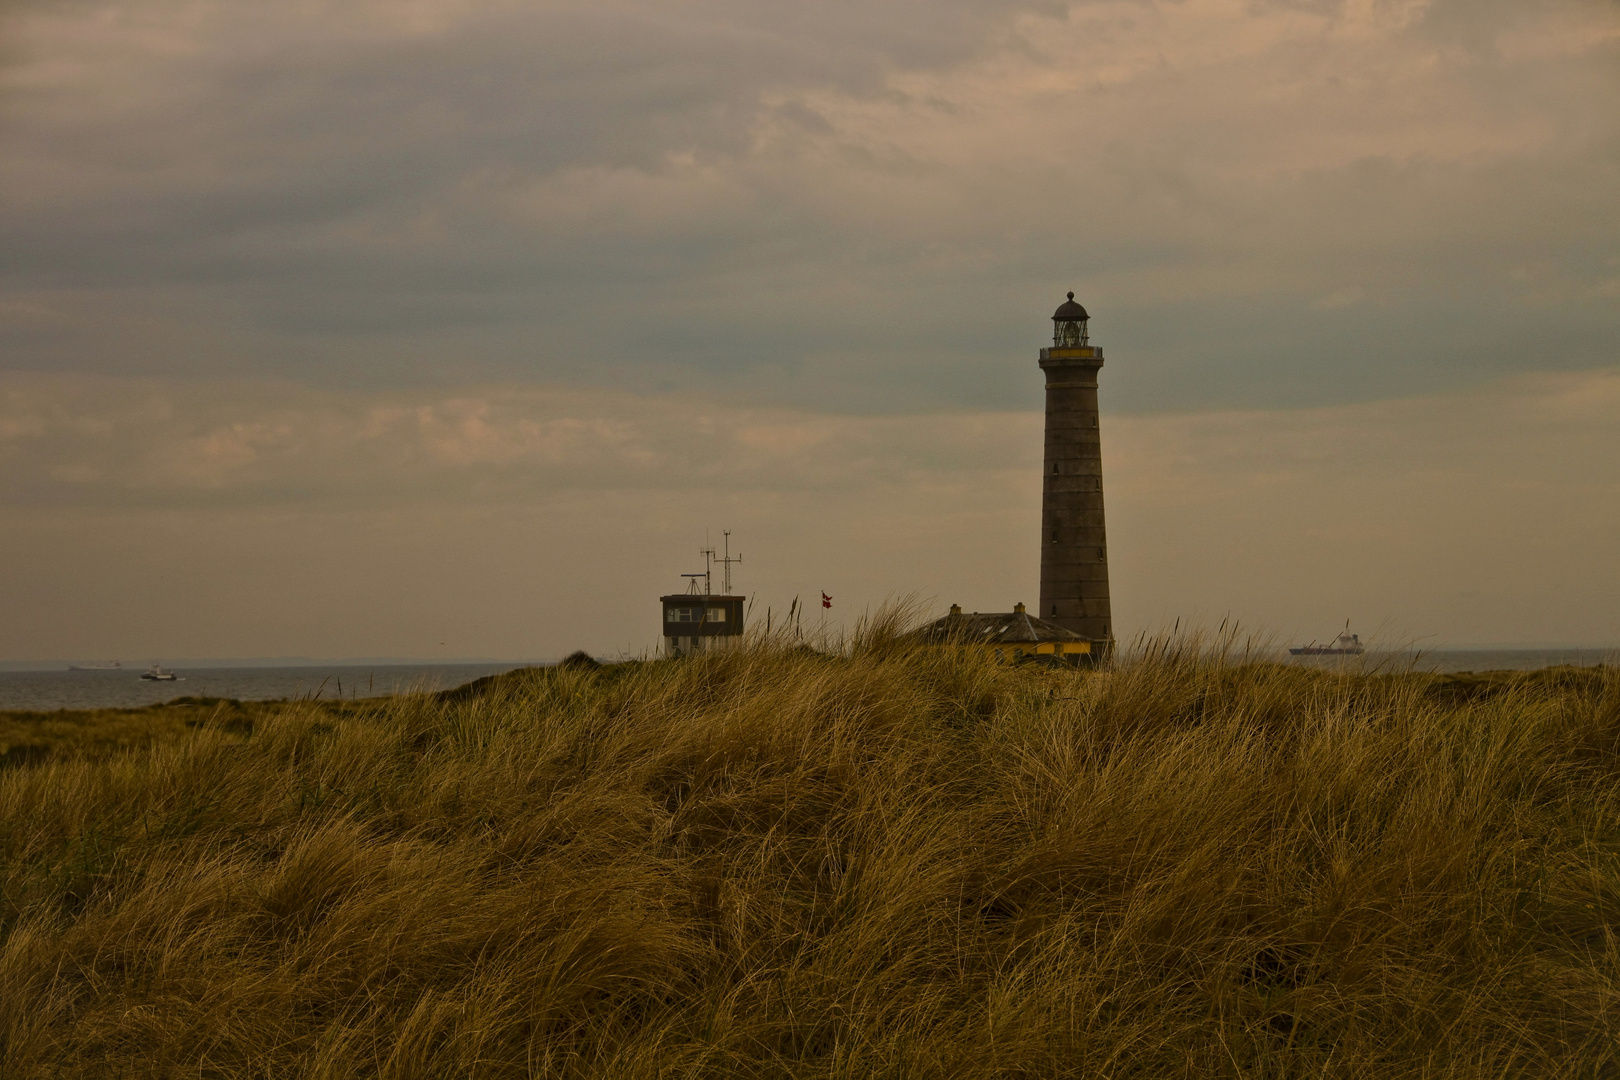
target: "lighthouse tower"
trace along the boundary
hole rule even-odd
[[[1106,655],[1112,638],[1098,406],[1098,373],[1103,363],[1102,349],[1089,344],[1088,314],[1071,293],[1054,314],[1053,346],[1041,349],[1039,363],[1046,376],[1045,447],[1041,545],[1040,618],[1074,632],[1098,644],[1092,655]]]

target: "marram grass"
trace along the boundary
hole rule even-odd
[[[834,657],[773,643],[702,659],[525,672],[465,694],[405,696],[334,710],[306,701],[233,723],[204,723],[169,741],[100,755],[65,752],[0,772],[0,1077],[1611,1077],[1620,1069],[1620,675],[1605,669],[1465,684],[1414,674],[1340,674],[1248,662],[1192,642],[1161,642],[1101,674],[1014,668],[940,651],[909,651],[879,625]]]

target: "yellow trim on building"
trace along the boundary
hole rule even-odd
[[[1026,655],[1056,655],[1061,656],[1086,655],[1092,652],[1091,642],[1083,642],[1010,643],[992,644],[988,643],[977,647],[992,652],[997,659],[1010,659],[1015,661]]]

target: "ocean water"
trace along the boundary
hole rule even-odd
[[[1292,664],[1338,670],[1345,669],[1364,671],[1418,671],[1444,673],[1514,670],[1525,671],[1560,665],[1589,666],[1600,664],[1620,665],[1620,649],[1570,649],[1479,650],[1425,650],[1393,652],[1370,651],[1359,657],[1317,656],[1313,657],[1282,655],[1281,659]]]
[[[325,666],[173,669],[179,678],[174,683],[140,680],[141,668],[110,670],[0,671],[0,710],[51,711],[62,709],[124,708],[145,706],[187,696],[262,700],[289,699],[307,696],[323,698],[377,696],[415,690],[439,690],[452,688],[482,677],[517,669],[521,664],[448,664],[434,665]]]
[[[416,690],[444,690],[528,664],[479,664],[265,667],[176,669],[178,682],[141,681],[139,667],[119,670],[0,671],[0,710],[47,711],[77,709],[140,707],[188,696],[260,700],[378,696]],[[1566,649],[1558,650],[1438,650],[1426,652],[1371,652],[1359,657],[1277,657],[1284,662],[1333,670],[1450,672],[1498,670],[1533,670],[1556,665],[1620,664],[1620,649]]]

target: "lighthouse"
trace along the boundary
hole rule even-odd
[[[1095,643],[1092,656],[1106,656],[1112,639],[1098,400],[1098,373],[1103,364],[1102,350],[1089,342],[1088,313],[1071,291],[1053,315],[1053,346],[1040,349],[1039,365],[1045,374],[1046,390],[1041,547],[1040,617]]]

